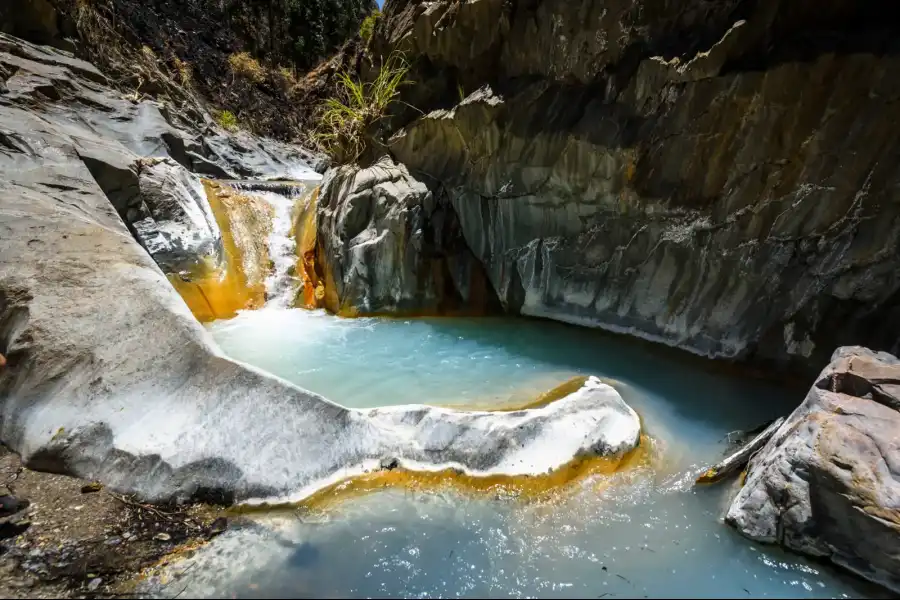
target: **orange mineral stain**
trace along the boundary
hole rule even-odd
[[[221,262],[210,256],[199,258],[194,265],[182,272],[166,274],[168,278],[198,320],[202,322],[231,318],[240,310],[259,308],[265,303],[265,277],[271,268],[265,241],[271,231],[271,208],[261,200],[242,195],[230,187],[204,179],[203,184],[211,208],[222,235],[223,256]]]

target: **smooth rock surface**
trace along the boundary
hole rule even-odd
[[[373,44],[376,56],[400,48],[414,65],[403,98],[426,115],[401,107],[393,118],[392,155],[424,182],[447,190],[469,247],[483,264],[507,311],[620,331],[714,357],[746,359],[818,371],[835,347],[856,342],[897,353],[900,330],[898,258],[900,251],[900,133],[892,124],[900,120],[898,27],[873,5],[850,0],[738,2],[583,0],[428,2],[389,0]]]
[[[367,411],[349,410],[258,370],[223,357],[205,329],[198,323],[149,254],[134,240],[116,208],[130,210],[135,194],[150,197],[144,184],[152,180],[159,191],[182,176],[168,161],[156,162],[141,180],[135,166],[148,158],[171,158],[186,167],[180,145],[188,140],[166,120],[157,104],[126,102],[102,84],[103,76],[90,66],[63,54],[0,35],[0,62],[9,92],[0,96],[0,352],[8,361],[0,373],[0,440],[21,455],[30,468],[72,474],[151,501],[192,498],[226,502],[267,497],[295,497],[380,464],[386,456],[417,469],[455,467],[474,474],[544,472],[580,455],[617,455],[638,444],[639,418],[612,388],[593,379],[583,389],[543,409],[514,413],[455,412],[423,406]],[[260,151],[258,164],[250,168],[261,177],[276,158]],[[193,211],[185,205],[170,206],[172,215]],[[284,162],[288,169],[307,170],[305,164]]]
[[[139,180],[140,194],[135,197],[135,204],[120,208],[119,212],[131,227],[136,239],[166,272],[178,272],[207,256],[217,264],[224,263],[222,235],[208,201],[205,190],[197,177],[171,159],[154,160],[150,159],[140,163]]]
[[[334,313],[346,315],[388,313],[444,314],[468,312],[482,314],[498,310],[499,304],[482,268],[465,244],[455,212],[439,189],[435,194],[422,182],[412,177],[405,167],[385,158],[367,168],[345,166],[329,171],[323,180],[316,210],[316,226],[318,237],[317,262],[325,280],[324,306]]]
[[[746,482],[732,502],[725,520],[746,536],[757,541],[780,544],[790,549],[829,560],[871,580],[900,592],[900,406],[900,362],[894,356],[858,347],[839,347],[831,363],[822,372],[804,400],[749,465]]]

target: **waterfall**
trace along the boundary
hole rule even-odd
[[[298,290],[302,282],[295,271],[298,259],[297,246],[293,230],[293,216],[296,203],[308,198],[316,182],[229,182],[229,185],[241,191],[244,195],[253,196],[266,202],[272,209],[272,227],[267,241],[268,251],[273,267],[265,281],[266,297],[266,306],[285,308],[292,307]]]

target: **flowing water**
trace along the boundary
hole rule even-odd
[[[303,182],[277,182],[267,187],[259,182],[230,182],[230,186],[249,196],[257,197],[271,206],[273,211],[271,235],[267,241],[269,256],[272,262],[272,269],[265,282],[266,290],[267,306],[284,308],[292,306],[297,291],[301,282],[294,272],[297,259],[297,246],[293,230],[293,211],[298,202],[309,202],[311,193],[317,181],[308,172]]]
[[[824,566],[774,548],[750,543],[720,522],[734,483],[694,489],[691,482],[699,469],[723,455],[728,431],[750,428],[793,409],[804,391],[726,375],[704,363],[626,339],[554,323],[506,319],[342,320],[322,313],[269,307],[208,326],[224,351],[346,405],[360,407],[407,403],[493,405],[526,400],[578,373],[612,377],[624,398],[640,413],[657,457],[648,465],[610,476],[596,476],[543,499],[526,501],[501,492],[478,496],[447,488],[412,492],[392,489],[343,500],[318,511],[299,510],[255,517],[253,524],[228,532],[173,570],[181,579],[163,589],[183,596],[276,597],[760,597],[841,597],[879,594],[878,589]]]

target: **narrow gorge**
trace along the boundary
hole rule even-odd
[[[183,16],[163,0],[137,7],[128,0],[15,0],[13,9],[0,7],[0,441],[20,463],[0,506],[0,593],[153,597],[673,597],[888,597],[900,589],[900,252],[900,82],[895,76],[900,25],[879,2],[756,0],[646,2],[642,0],[386,0],[378,13],[346,5],[361,30],[305,76],[275,62],[301,3],[273,2],[251,28],[239,3],[188,0]],[[76,558],[62,554],[74,533],[41,528],[48,516],[84,510],[83,499],[18,502],[15,482],[21,471],[83,479],[82,495],[98,494],[160,522],[135,534],[107,527],[97,542],[128,558],[139,547],[153,548],[124,568],[83,540]],[[395,91],[361,131],[353,161],[327,144],[328,107],[377,90],[393,60],[402,60]],[[195,510],[212,523],[181,534],[173,517]],[[742,455],[738,476],[719,483],[715,463]],[[763,429],[768,439],[740,449]]]

